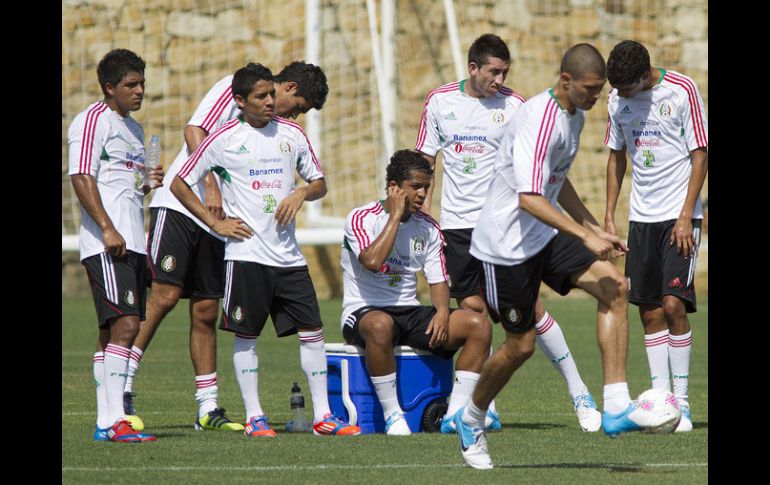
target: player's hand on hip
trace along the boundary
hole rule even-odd
[[[240,240],[247,239],[253,236],[254,232],[247,226],[241,218],[224,218],[226,219],[217,220],[211,228],[219,235]]]
[[[677,254],[682,254],[686,260],[694,252],[695,242],[692,220],[689,218],[679,218],[672,230],[671,236],[669,241],[669,245],[677,244]]]
[[[125,240],[122,236],[113,226],[103,231],[103,238],[105,246],[105,251],[109,254],[116,257],[124,257],[127,253]]]
[[[221,192],[216,184],[205,185],[205,198],[207,210],[217,219],[224,219],[226,215],[223,209]]]

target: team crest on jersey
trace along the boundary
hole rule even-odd
[[[672,108],[670,104],[666,102],[663,102],[659,107],[659,112],[660,116],[664,118],[668,118],[671,116],[672,112]]]
[[[136,300],[135,295],[133,290],[127,290],[124,295],[124,302],[129,306],[135,306]]]
[[[422,254],[425,250],[425,241],[423,237],[421,236],[416,236],[416,237],[412,239],[412,249],[415,254]]]
[[[176,266],[176,261],[175,257],[170,255],[165,255],[161,262],[161,269],[166,272],[173,272]]]
[[[507,316],[508,320],[513,324],[517,324],[520,322],[521,318],[521,314],[519,310],[515,308],[512,308],[508,311]]]
[[[492,115],[492,121],[494,125],[499,126],[503,125],[506,121],[506,117],[504,111],[500,109],[493,109],[491,113]]]
[[[236,306],[233,310],[231,314],[232,319],[237,323],[238,323],[242,322],[244,318],[242,309],[240,306]]]
[[[278,147],[281,153],[285,155],[289,155],[292,151],[292,147],[291,144],[288,139],[287,139],[283,137],[279,139],[278,143]]]

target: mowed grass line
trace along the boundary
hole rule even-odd
[[[456,436],[420,433],[405,438],[376,435],[343,438],[284,433],[283,426],[290,417],[288,398],[292,381],[301,385],[311,417],[310,398],[299,362],[297,337],[277,339],[269,323],[257,344],[260,362],[260,392],[262,405],[279,435],[273,440],[250,439],[239,433],[197,432],[191,427],[197,408],[188,344],[187,301],[183,301],[162,324],[145,355],[134,387],[138,412],[158,442],[133,445],[93,442],[91,438],[95,420],[95,402],[91,363],[96,337],[95,317],[91,299],[64,299],[62,308],[62,483],[100,483],[107,477],[113,483],[305,483],[332,484],[370,481],[380,483],[416,482],[448,484],[480,480],[484,483],[548,483],[586,480],[597,483],[705,483],[708,478],[708,301],[701,300],[698,313],[690,316],[694,329],[690,390],[695,426],[693,433],[661,436],[635,433],[612,439],[600,433],[581,433],[562,379],[539,350],[513,377],[496,401],[504,423],[503,432],[488,434],[490,452],[497,468],[482,472],[463,467]],[[587,298],[546,299],[546,307],[560,323],[584,379],[601,407],[602,374],[595,332],[595,304]],[[231,365],[232,334],[218,332],[218,375],[221,404],[233,419],[243,420],[243,406]],[[630,307],[629,356],[628,380],[633,397],[650,386],[641,328],[636,307]],[[340,301],[321,302],[327,342],[341,342],[339,326]],[[502,328],[495,326],[495,346],[503,340]]]

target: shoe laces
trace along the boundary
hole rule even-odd
[[[596,406],[591,395],[586,393],[575,396],[573,399],[573,404],[576,410],[582,408],[592,409],[596,409]]]
[[[135,431],[128,420],[120,420],[113,425],[113,429],[114,429],[116,434],[130,433],[134,433]],[[126,427],[129,430],[125,430]]]
[[[270,429],[269,425],[267,422],[267,417],[265,416],[261,416],[259,417],[250,419],[250,423],[251,423],[253,428],[257,429],[262,430]]]

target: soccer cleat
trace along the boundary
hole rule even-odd
[[[110,437],[108,435],[108,430],[111,428],[100,428],[97,426],[94,431],[93,436],[94,441],[110,441]]]
[[[390,435],[396,435],[403,436],[410,435],[411,433],[404,414],[397,411],[395,411],[386,419],[385,428],[385,434]]]
[[[498,413],[488,409],[485,421],[485,427],[486,431],[499,431],[502,427]],[[456,432],[456,429],[454,421],[454,416],[445,415],[442,419],[440,432],[446,434],[451,434]]]
[[[485,418],[485,431],[498,431],[502,429],[501,422],[498,413],[489,409]]]
[[[216,408],[205,415],[196,419],[194,427],[197,430],[216,430],[239,431],[244,431],[244,426],[239,423],[232,422],[229,418],[225,416],[225,409],[221,408]]]
[[[275,431],[270,427],[265,416],[255,416],[250,418],[244,429],[244,434],[248,436],[257,437],[275,437],[276,435]]]
[[[123,407],[125,415],[126,420],[128,420],[134,430],[138,431],[142,431],[145,427],[143,421],[137,415],[133,403],[133,398],[135,394],[131,392],[123,392]]]
[[[596,432],[602,427],[602,415],[597,409],[595,402],[590,392],[586,391],[585,393],[577,395],[573,397],[573,405],[578,418],[581,429],[586,432]]]
[[[641,430],[653,432],[664,428],[675,420],[678,416],[668,414],[659,416],[639,407],[637,403],[633,402],[623,411],[616,414],[611,414],[606,411],[602,412],[602,427],[605,433],[610,437],[614,437],[621,433]]]
[[[120,419],[107,430],[107,435],[110,441],[117,442],[139,442],[156,441],[156,436],[141,433],[131,427],[131,424],[126,419]]]
[[[466,464],[477,469],[493,469],[493,464],[490,456],[488,453],[485,430],[481,428],[473,428],[462,421],[462,415],[465,408],[463,407],[454,414],[453,419],[460,441],[460,446],[463,458]]]
[[[313,425],[313,433],[316,435],[331,435],[350,436],[359,435],[361,431],[360,427],[346,423],[340,418],[329,413],[321,420]]]
[[[681,413],[681,418],[674,432],[688,432],[692,431],[693,427],[693,423],[692,423],[690,407],[688,403],[681,401],[679,402]]]

